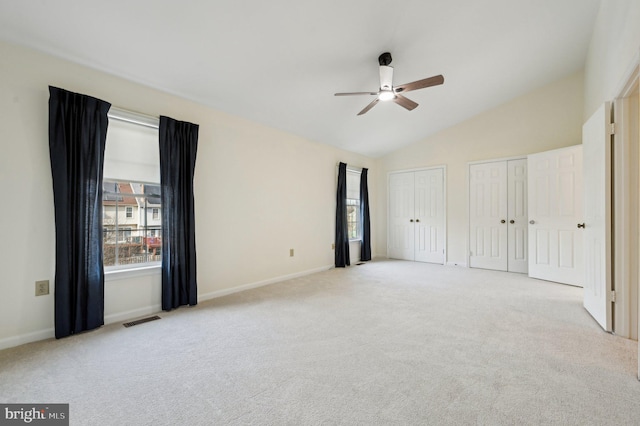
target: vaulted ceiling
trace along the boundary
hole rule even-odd
[[[321,0],[197,0],[180,2],[173,0],[66,0],[48,1],[25,0],[0,2],[0,39],[28,46],[310,139],[373,157],[380,156],[461,122],[481,112],[582,69],[600,0]],[[377,91],[379,84],[377,57],[387,50],[393,55],[394,85],[442,74],[446,77],[443,85],[406,94],[421,105],[410,112],[393,103],[381,103],[363,116],[355,115],[373,99],[369,97],[333,97],[334,92]]]

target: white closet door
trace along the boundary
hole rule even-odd
[[[609,129],[610,117],[610,103],[606,103],[583,125],[585,203],[584,208],[585,265],[584,294],[584,306],[597,322],[607,331],[612,331],[611,280],[611,140]]]
[[[432,169],[428,170],[415,172],[415,226],[416,230],[415,239],[415,260],[425,262],[444,264],[445,224],[444,191],[444,169]]]
[[[508,266],[507,237],[507,165],[504,161],[470,165],[470,252],[469,263],[470,267],[482,268],[506,271]]]
[[[583,286],[583,231],[576,226],[582,222],[583,212],[582,187],[582,146],[579,145],[536,154],[528,155],[528,182],[529,202],[528,206],[529,232],[529,276],[536,278],[579,286]]]
[[[528,273],[528,250],[527,235],[528,231],[527,190],[527,159],[520,159],[507,161],[508,175],[508,194],[507,198],[508,210],[508,229],[507,233],[508,237],[508,271],[513,272],[524,273]]]
[[[395,259],[414,260],[415,221],[414,212],[414,172],[408,172],[406,173],[395,173],[390,175],[389,182],[389,211],[388,256]]]

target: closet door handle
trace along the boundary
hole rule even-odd
[[[515,223],[515,219],[514,221],[513,219],[509,221],[510,224],[514,224]]]
[[[585,223],[581,223],[583,224],[577,224],[577,228],[583,228],[584,230],[585,226]]]
[[[418,219],[414,220],[417,222],[420,222],[420,220]]]
[[[409,221],[413,223],[415,221],[413,219],[409,219],[411,220]]]
[[[534,220],[530,220],[529,223],[530,224],[532,225],[536,223],[535,222]]]
[[[506,220],[503,219],[499,222],[502,224],[506,223]]]

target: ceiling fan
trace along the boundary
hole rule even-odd
[[[357,115],[363,115],[376,105],[380,101],[392,101],[410,111],[416,108],[418,104],[402,95],[401,93],[443,84],[444,82],[444,77],[439,75],[408,83],[396,86],[392,85],[393,75],[393,67],[389,66],[392,60],[391,54],[388,51],[380,55],[378,59],[379,63],[380,87],[378,92],[357,92],[335,93],[335,96],[372,95],[378,96]]]

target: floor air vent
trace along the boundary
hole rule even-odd
[[[152,316],[150,317],[144,318],[137,320],[125,323],[123,323],[124,327],[129,327],[133,326],[152,321],[157,320],[162,318],[158,316]]]

